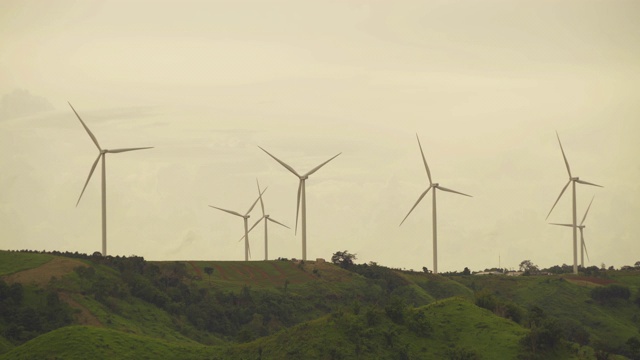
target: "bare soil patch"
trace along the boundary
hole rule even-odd
[[[60,257],[56,257],[50,261],[36,268],[21,271],[4,277],[4,280],[9,283],[13,283],[34,284],[40,286],[48,285],[52,277],[60,278],[65,275],[73,271],[77,266],[88,266],[84,263],[75,259]]]

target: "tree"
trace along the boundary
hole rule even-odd
[[[425,273],[429,273],[430,272],[426,266],[424,267],[422,267],[423,272]]]
[[[211,282],[211,276],[214,271],[215,270],[211,267],[205,267],[204,270],[206,274],[207,274],[209,278],[209,282]]]
[[[354,264],[353,261],[357,259],[356,254],[352,254],[347,251],[349,250],[345,250],[343,251],[338,251],[334,253],[331,259],[332,263],[340,266],[343,268],[347,268]]]
[[[538,266],[533,263],[529,260],[523,260],[519,265],[519,270],[524,272],[526,274],[524,275],[534,274],[538,272],[539,270]]]
[[[636,261],[634,265],[636,267],[634,268],[640,269],[640,261]]]
[[[470,275],[471,273],[468,267],[465,267],[462,274],[465,275]]]

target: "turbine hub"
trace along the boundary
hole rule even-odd
[[[99,152],[102,154],[104,154],[108,152],[108,149],[103,149]]]
[[[269,217],[269,215],[264,215],[265,219],[268,219]]]

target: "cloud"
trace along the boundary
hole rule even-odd
[[[0,101],[0,121],[34,114],[46,111],[53,110],[54,106],[44,97],[33,95],[28,91],[23,89],[15,89],[13,92],[3,95]]]

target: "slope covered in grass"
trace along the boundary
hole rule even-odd
[[[12,274],[21,271],[38,267],[48,262],[54,258],[54,256],[47,254],[0,251],[0,276]]]
[[[0,252],[13,265],[5,267],[7,284],[0,293],[0,301],[20,301],[18,315],[0,313],[0,332],[12,335],[0,339],[0,354],[39,358],[49,346],[56,350],[55,341],[67,344],[58,357],[75,358],[74,347],[94,358],[107,357],[132,358],[140,355],[145,347],[156,358],[174,358],[178,348],[187,355],[178,358],[318,358],[322,359],[343,358],[453,358],[532,358],[561,359],[577,357],[579,346],[560,339],[595,347],[601,351],[633,356],[627,339],[639,336],[640,316],[634,303],[640,283],[638,272],[612,272],[605,282],[627,285],[632,295],[631,299],[605,304],[592,300],[591,291],[605,281],[592,282],[587,277],[555,276],[506,277],[500,276],[447,276],[392,269],[372,263],[342,267],[331,263],[308,261],[146,261],[140,257],[107,257],[70,254],[66,257],[47,254]],[[74,308],[72,328],[56,328],[37,321],[33,314],[54,315],[56,311],[45,311],[53,303],[61,311],[67,306]],[[533,343],[546,331],[558,336],[558,341],[547,341],[547,346]],[[69,338],[82,337],[85,332],[96,340],[85,345],[74,342]],[[583,345],[583,358],[593,358],[594,351]],[[32,262],[27,269],[20,261],[26,259]],[[68,325],[69,319],[58,323],[57,327]],[[52,279],[50,270],[58,271]]]
[[[533,276],[515,277],[493,276],[475,276],[457,277],[457,281],[485,293],[490,293],[502,301],[511,302],[524,309],[539,307],[548,316],[555,318],[564,329],[570,339],[593,345],[611,352],[623,352],[628,350],[626,344],[629,338],[636,337],[640,338],[640,308],[630,300],[626,301],[618,300],[609,304],[602,304],[593,300],[590,294],[593,288],[600,287],[603,279],[596,279],[587,282],[583,276],[579,278],[571,275],[561,276]],[[638,275],[623,275],[615,271],[615,275],[607,276],[605,283],[623,281],[630,285],[631,294],[638,294]]]
[[[528,331],[517,324],[496,316],[490,312],[476,306],[462,298],[452,298],[405,312],[403,319],[394,321],[383,312],[372,309],[363,309],[357,314],[347,311],[327,316],[290,328],[272,336],[227,349],[224,355],[230,358],[293,359],[347,359],[351,358],[376,359],[516,359],[523,353],[519,341]],[[566,359],[575,358],[568,349],[554,354],[547,354],[549,358]]]
[[[189,344],[174,342],[122,332],[104,328],[84,326],[70,326],[52,331],[26,343],[0,356],[0,359],[211,359],[218,349],[198,344]]]

